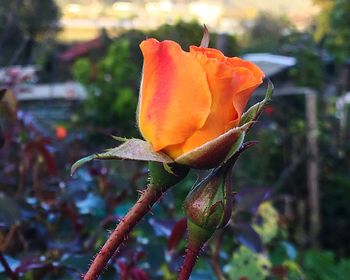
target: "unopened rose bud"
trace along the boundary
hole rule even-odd
[[[231,185],[231,172],[234,162],[235,161],[229,161],[229,162],[215,169],[189,193],[185,201],[184,208],[187,216],[188,234],[188,244],[186,254],[178,279],[181,280],[188,280],[197,258],[203,245],[208,241],[218,228],[225,226],[231,216],[232,208]]]
[[[239,150],[235,153],[229,161],[214,170],[189,193],[185,201],[184,208],[188,219],[189,231],[189,238],[196,240],[204,244],[216,230],[225,226],[231,217],[233,204],[232,187],[232,169],[240,154],[249,147],[253,146],[257,142],[247,142],[241,146]]]
[[[214,170],[190,192],[186,199],[184,207],[187,216],[190,221],[200,227],[213,232],[217,229],[226,225],[232,211],[232,205],[231,188],[232,190],[231,174],[232,164],[228,164],[220,167]]]
[[[209,240],[216,230],[225,226],[231,217],[233,200],[232,191],[232,169],[240,154],[249,147],[253,146],[257,142],[249,142],[244,144],[234,153],[230,159],[220,166],[215,169],[189,193],[185,201],[184,208],[187,216],[188,232],[188,243],[187,250],[184,262],[179,274],[179,280],[188,280],[199,253],[204,244]]]

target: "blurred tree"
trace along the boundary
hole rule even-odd
[[[350,28],[349,30],[350,23],[350,6],[348,0],[337,0],[335,3],[330,15],[330,30],[328,38],[326,41],[326,44],[329,49],[335,56],[338,60],[342,62],[350,58]]]
[[[47,0],[43,1],[37,0],[2,0],[0,7],[0,52],[5,55],[0,56],[0,64],[10,64],[14,63],[23,64],[31,63],[33,49],[37,41],[42,41],[45,36],[51,35],[58,30],[58,21],[60,14],[59,9],[54,0]]]
[[[326,69],[324,60],[322,56],[322,51],[314,39],[310,32],[299,32],[295,31],[289,35],[284,38],[282,45],[281,50],[283,54],[291,55],[297,59],[297,66],[290,70],[291,77],[295,79],[296,84],[299,86],[304,86],[309,87],[320,90],[326,81]]]
[[[129,43],[129,50],[130,54],[132,54],[130,57],[130,62],[131,62],[136,65],[138,69],[142,70],[143,61],[143,57],[141,52],[139,46],[140,43],[147,38],[147,36],[143,31],[139,30],[129,30],[117,36],[120,39],[124,39],[128,41]],[[139,84],[136,85],[136,90],[138,90],[138,88]]]
[[[244,39],[246,47],[244,52],[278,52],[281,42],[285,36],[291,33],[294,28],[287,18],[273,15],[268,13],[261,13],[255,20],[253,24],[249,24],[243,23],[245,26]]]
[[[319,6],[321,10],[319,14],[316,16],[315,21],[315,28],[314,37],[317,42],[320,42],[329,31],[330,29],[330,23],[329,19],[330,13],[331,12],[334,5],[334,1],[332,0],[314,0],[314,3]]]
[[[178,21],[175,25],[166,24],[162,25],[157,29],[149,33],[149,37],[153,37],[159,40],[172,40],[178,42],[185,51],[188,51],[191,45],[199,45],[201,41],[203,34],[203,26],[196,21],[186,22],[182,21]],[[236,56],[239,51],[239,46],[235,36],[227,34],[217,34],[209,30],[210,34],[210,42],[209,47],[217,48],[221,50],[226,56]]]
[[[350,58],[350,28],[349,30],[350,22],[350,6],[348,0],[317,0],[316,3],[319,4],[322,10],[319,17],[317,22],[315,35],[317,40],[324,41],[325,45],[330,52],[334,55],[338,62],[344,62]]]
[[[188,22],[180,21],[173,25],[167,24],[162,25],[157,29],[149,33],[149,37],[153,37],[159,40],[172,40],[177,42],[181,45],[184,50],[188,50],[190,45],[199,45],[201,41],[203,32],[203,26],[196,21]],[[211,43],[214,43],[212,39]]]

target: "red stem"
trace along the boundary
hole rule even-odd
[[[13,280],[17,280],[18,278],[17,274],[11,270],[11,269],[7,261],[1,251],[0,252],[0,262],[2,265],[5,271],[9,278]]]
[[[160,189],[150,185],[142,194],[138,200],[135,204],[129,211],[126,216],[122,219],[108,239],[93,261],[88,271],[83,278],[85,280],[96,280],[99,276],[107,264],[109,260],[113,255],[119,246],[125,239],[130,232],[134,227],[150,210],[153,205],[157,202],[164,192],[165,190]]]
[[[188,280],[194,267],[198,256],[202,247],[203,246],[197,245],[193,245],[192,247],[190,243],[186,253],[185,259],[181,268],[180,274],[179,275],[178,280]]]

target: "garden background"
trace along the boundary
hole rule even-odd
[[[147,180],[147,166],[142,163],[126,161],[95,161],[81,168],[71,178],[70,167],[77,159],[119,144],[110,136],[139,137],[135,117],[143,60],[138,44],[146,38],[169,39],[176,41],[187,51],[190,45],[200,45],[204,23],[208,25],[211,37],[210,46],[222,50],[226,56],[239,56],[258,63],[275,85],[275,94],[249,136],[249,140],[258,140],[259,144],[242,155],[234,171],[235,208],[230,224],[215,235],[203,251],[191,279],[257,280],[262,279],[350,279],[350,202],[349,141],[350,131],[348,110],[350,101],[350,6],[348,0],[325,0],[285,2],[247,1],[245,5],[230,1],[106,1],[0,0],[0,279],[78,279],[115,226],[137,199]],[[175,279],[184,254],[186,241],[183,202],[192,185],[204,175],[199,172],[191,172],[185,180],[168,192],[136,228],[114,256],[102,279]],[[264,86],[252,97],[251,104],[263,99]]]

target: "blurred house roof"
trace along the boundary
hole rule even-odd
[[[16,86],[14,91],[19,101],[32,101],[36,100],[57,99],[82,100],[86,98],[86,91],[84,87],[80,83],[72,82],[67,82],[63,83],[42,84],[22,85]]]
[[[276,55],[268,53],[250,53],[252,54],[247,54],[243,56],[244,59],[250,61],[254,63],[260,67],[267,77],[270,77],[280,73],[285,70],[296,65],[297,61],[295,57]]]
[[[92,40],[81,43],[79,43],[75,44],[65,51],[61,53],[58,57],[63,61],[69,62],[77,58],[82,56],[87,55],[90,50],[95,49],[102,48],[103,44],[101,37],[99,37]]]

